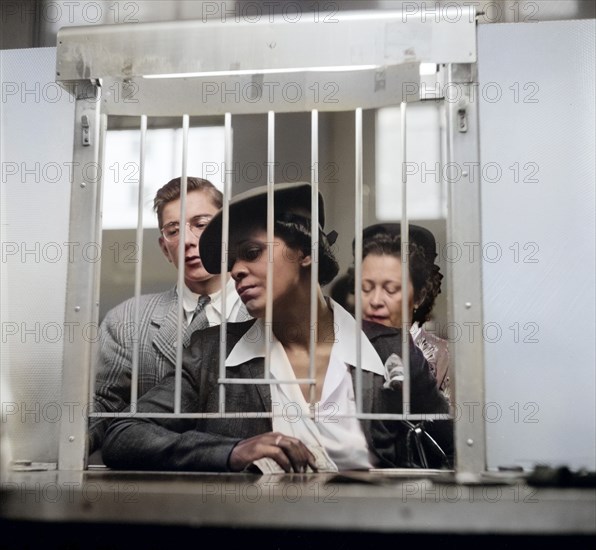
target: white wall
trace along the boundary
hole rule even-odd
[[[2,432],[11,436],[12,458],[55,463],[57,459],[60,415],[69,413],[61,402],[61,376],[64,338],[68,336],[64,323],[67,264],[70,252],[81,253],[81,248],[68,245],[68,233],[70,190],[69,175],[72,165],[74,100],[54,82],[55,48],[0,51],[2,68],[1,163],[2,170],[1,233],[1,343],[0,368],[2,376]]]
[[[486,401],[493,404],[486,412],[493,421],[487,423],[488,466],[516,463],[527,467],[538,462],[596,469],[595,298],[595,130],[594,91],[595,20],[481,26],[479,30],[479,82],[481,141],[481,164],[490,180],[482,183],[482,240],[490,259],[495,259],[500,248],[502,255],[497,261],[483,261],[484,324],[493,323],[485,337]]]

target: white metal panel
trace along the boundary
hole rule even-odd
[[[73,164],[89,168],[80,173],[75,172],[71,178],[69,241],[78,239],[86,246],[93,244],[96,250],[101,250],[101,175],[100,162],[104,157],[103,135],[107,124],[100,124],[99,104],[100,88],[80,87],[76,91],[73,152]],[[96,327],[91,336],[87,333],[79,334],[64,343],[64,355],[62,397],[67,403],[74,402],[88,412],[88,392],[83,392],[83,388],[88,388],[91,377],[91,362],[99,337],[97,326],[99,309],[98,296],[100,258],[90,261],[85,258],[75,257],[69,264],[67,276],[67,288],[65,306],[65,323],[86,327]],[[62,418],[59,445],[59,468],[65,470],[82,469],[86,456],[87,419],[79,414],[71,418]],[[103,129],[100,137],[100,125]]]
[[[347,72],[322,72],[312,71],[269,74],[155,79],[131,78],[124,81],[108,77],[103,79],[103,112],[108,114],[125,115],[177,116],[181,112],[187,112],[193,115],[208,115],[268,113],[271,109],[280,112],[302,112],[314,109],[325,111],[353,110],[358,107],[372,108],[399,103],[405,97],[409,102],[418,100],[419,67],[419,63],[407,63],[402,65]]]
[[[0,264],[2,293],[1,314],[2,339],[0,356],[3,392],[2,413],[2,432],[10,438],[12,458],[43,462],[57,462],[59,421],[70,414],[83,415],[81,403],[65,404],[61,396],[63,349],[64,342],[83,330],[83,326],[65,325],[64,310],[67,266],[70,258],[84,254],[95,257],[96,248],[68,240],[70,171],[84,169],[72,165],[74,99],[54,82],[55,48],[1,51],[2,80],[1,153],[2,161],[1,240],[2,260]]]
[[[350,110],[398,104],[407,96],[410,102],[419,99],[411,90],[419,87],[419,63],[476,62],[475,18],[473,7],[446,6],[426,15],[423,10],[347,12],[335,15],[316,13],[293,19],[284,16],[255,21],[244,18],[233,21],[205,20],[63,28],[58,35],[57,80],[68,89],[77,81],[103,81],[103,112],[107,114],[150,115],[204,114],[285,112]]]
[[[449,361],[454,365],[450,377],[451,392],[455,399],[455,448],[458,473],[477,473],[486,469],[485,432],[484,420],[480,416],[460,415],[461,407],[475,401],[481,408],[485,402],[484,385],[483,342],[479,340],[464,340],[460,338],[449,338]],[[447,84],[459,88],[458,101],[446,102],[446,157],[448,165],[465,166],[479,163],[479,128],[477,103],[472,100],[477,66],[468,64],[447,66]],[[466,262],[454,261],[447,264],[448,303],[450,323],[458,327],[482,324],[483,314],[482,285],[482,267],[479,261]],[[474,181],[467,170],[461,181],[448,181],[447,241],[458,246],[480,240],[481,215],[480,210],[480,184]]]
[[[252,21],[246,17],[235,20],[205,20],[92,26],[62,28],[58,34],[57,75],[60,81],[84,80],[107,77],[130,78],[138,76],[204,72],[303,69],[314,66],[352,68],[358,65],[386,66],[412,62],[451,63],[472,63],[476,61],[475,14],[473,6],[446,6],[427,14],[423,10],[346,12],[331,15],[322,13],[303,14],[297,18],[279,16]]]
[[[594,90],[595,20],[546,22],[536,25],[503,24],[479,27],[479,92],[481,124],[482,214],[485,322],[486,410],[489,467],[512,463],[530,466],[538,462],[596,468],[595,353],[595,171]]]

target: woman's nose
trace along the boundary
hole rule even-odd
[[[383,304],[382,293],[381,289],[374,289],[371,294],[370,302],[371,306],[376,307],[381,307]]]
[[[239,281],[247,275],[247,270],[244,264],[239,261],[235,261],[230,272],[232,277],[235,281]]]

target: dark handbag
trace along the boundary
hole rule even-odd
[[[414,468],[432,468],[436,469],[451,468],[452,466],[446,453],[427,430],[427,426],[433,421],[422,421],[415,423],[405,420],[401,422],[407,427],[406,442],[406,447],[407,463]]]

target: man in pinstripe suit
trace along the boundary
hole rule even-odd
[[[175,287],[162,293],[140,296],[140,323],[135,323],[135,299],[131,298],[108,312],[100,327],[100,342],[95,368],[96,378],[93,412],[119,412],[130,404],[133,348],[136,339],[139,343],[138,397],[156,385],[172,368],[176,360],[176,344],[178,297],[182,295],[185,326],[183,334],[183,346],[187,346],[194,331],[221,323],[221,278],[208,273],[201,262],[198,246],[199,237],[209,220],[222,207],[222,194],[209,181],[199,178],[187,177],[186,222],[180,224],[180,178],[173,179],[157,192],[154,202],[161,234],[159,244],[167,260],[178,268],[179,239],[185,235],[184,275],[185,285],[181,292]],[[228,322],[244,321],[250,318],[235,289],[234,282],[230,279],[226,289],[226,315]],[[110,418],[90,418],[89,439],[89,454],[100,448]]]

